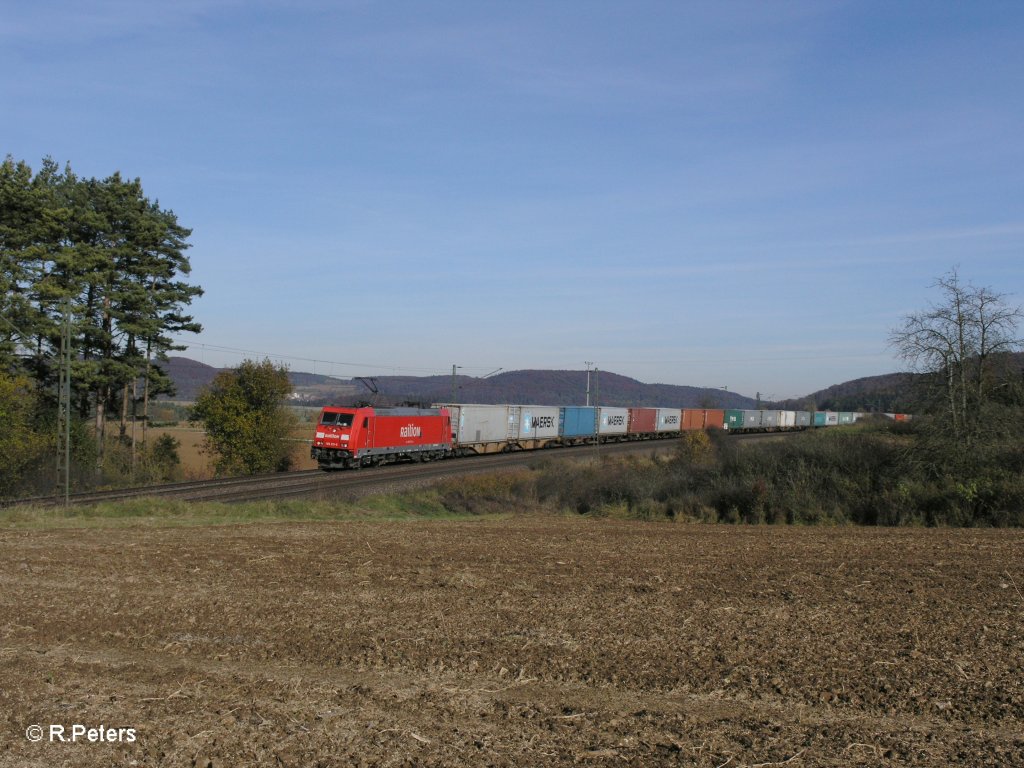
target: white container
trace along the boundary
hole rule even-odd
[[[599,412],[598,433],[601,435],[611,435],[626,434],[628,430],[629,414],[628,408],[614,407],[599,407]]]
[[[658,408],[656,420],[656,432],[676,432],[681,431],[682,425],[682,413],[681,409]]]

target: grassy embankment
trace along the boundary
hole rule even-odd
[[[567,461],[539,453],[530,469],[452,479],[424,489],[348,502],[294,501],[241,504],[192,504],[185,502],[140,500],[78,508],[17,508],[0,511],[0,527],[46,527],[144,525],[201,525],[251,522],[472,517],[518,514],[574,514],[660,521],[757,524],[1024,526],[1024,450],[1013,444],[991,449],[985,460],[955,469],[928,462],[917,449],[917,438],[909,428],[880,424],[868,425],[810,432],[776,441],[747,444],[721,434],[690,433],[679,441],[676,451],[641,456]]]

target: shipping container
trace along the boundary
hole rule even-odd
[[[623,435],[627,434],[629,418],[629,409],[621,407],[599,407],[599,435]]]
[[[465,453],[489,453],[512,449],[528,449],[542,447],[546,442],[558,439],[560,409],[556,406],[531,406],[475,404],[442,405],[450,410],[455,444]]]
[[[700,430],[714,428],[723,428],[725,415],[726,412],[720,409],[683,409],[683,429],[688,431],[691,430]],[[734,425],[729,428],[735,428]]]
[[[761,410],[761,428],[774,430],[782,427],[782,412],[775,410]]]
[[[780,411],[780,427],[784,429],[794,429],[796,426],[796,411]]]
[[[628,432],[632,435],[651,434],[657,432],[658,414],[658,410],[653,408],[629,408],[629,417]]]
[[[720,409],[706,409],[704,412],[705,416],[704,425],[705,429],[724,429],[724,410]]]
[[[843,425],[847,425],[855,423],[857,414],[849,412],[839,412],[838,415],[838,424]]]
[[[743,410],[743,430],[755,430],[762,429],[764,425],[763,412],[759,410]]]
[[[826,420],[826,426],[834,426],[838,424],[839,413],[835,412],[825,412]]]
[[[726,409],[724,413],[723,428],[729,430],[742,430],[744,425],[744,411],[737,409]]]
[[[795,414],[795,426],[798,428],[806,428],[810,426],[812,421],[812,415],[810,412],[802,411],[797,411]]]
[[[827,426],[827,413],[818,411],[813,413],[813,425],[816,427],[822,427]]]
[[[455,443],[460,446],[493,443],[503,443],[518,437],[518,413],[514,412],[509,406],[476,404],[452,404],[447,406],[450,411]]]
[[[570,439],[595,436],[596,432],[596,407],[567,406],[560,408],[559,425],[559,435],[564,439]]]
[[[519,440],[544,440],[557,438],[559,434],[559,408],[555,406],[520,406],[520,419]]]
[[[657,411],[657,432],[677,432],[681,429],[682,419],[682,413],[681,409],[675,409],[659,408]]]

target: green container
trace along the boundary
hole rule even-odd
[[[813,412],[813,426],[818,427],[822,427],[826,426],[826,412]]]
[[[735,409],[728,409],[724,411],[724,428],[728,430],[731,429],[743,429],[744,423],[743,410]]]

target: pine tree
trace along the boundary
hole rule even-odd
[[[158,366],[176,346],[171,335],[202,330],[185,309],[203,290],[184,281],[191,268],[185,253],[191,231],[179,224],[175,215],[146,198],[139,179],[125,180],[118,172],[103,180],[78,178],[68,165],[63,170],[48,157],[34,176],[28,166],[9,157],[0,166],[0,286],[5,292],[0,304],[0,361],[7,369],[24,371],[35,379],[42,393],[53,392],[57,377],[57,353],[64,310],[69,307],[73,320],[73,381],[75,410],[81,420],[92,416],[97,450],[97,470],[102,464],[108,413],[121,413],[122,435],[129,412],[133,414],[140,387],[144,404],[150,395],[171,391],[170,382]]]

